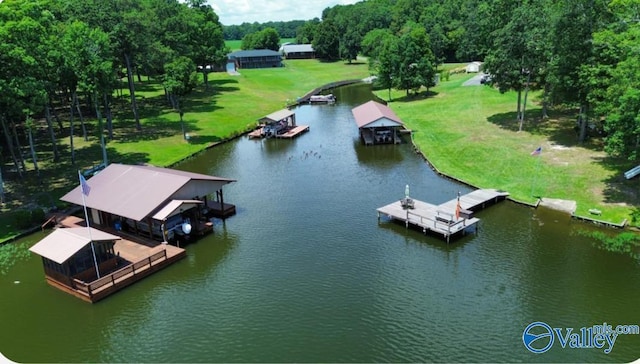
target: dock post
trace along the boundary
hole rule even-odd
[[[377,211],[377,218],[379,224],[380,222],[380,213],[381,212]]]
[[[405,223],[407,229],[409,225],[409,211],[407,206],[406,215],[406,219]]]

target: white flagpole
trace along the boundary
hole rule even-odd
[[[81,194],[82,198],[85,217],[86,225],[88,231],[93,257],[95,267],[97,276],[97,278],[100,278],[100,274],[97,262],[94,244],[92,237],[89,221],[86,203],[85,198],[85,193],[80,170],[78,172],[81,190]]]

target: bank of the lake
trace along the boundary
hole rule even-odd
[[[624,221],[640,224],[632,218],[632,211],[640,205],[640,179],[624,180],[623,172],[630,162],[607,157],[599,139],[592,139],[583,144],[578,144],[574,129],[574,120],[567,116],[551,114],[552,118],[544,120],[540,118],[541,112],[536,93],[529,97],[527,108],[528,117],[522,132],[518,132],[518,124],[515,120],[516,92],[500,94],[498,90],[485,86],[463,86],[464,82],[474,75],[453,75],[451,79],[440,83],[429,97],[406,97],[402,92],[392,92],[390,106],[414,132],[413,139],[416,146],[440,172],[480,188],[498,188],[509,191],[513,199],[534,205],[539,197],[577,201],[576,215],[590,216],[589,209],[601,210],[601,215],[590,215],[596,219],[618,224]],[[388,99],[388,91],[382,90],[375,93],[381,98]],[[543,152],[537,157],[531,156],[531,152],[541,146]]]
[[[481,219],[478,234],[469,234],[453,244],[388,221],[377,222],[376,208],[403,197],[406,183],[410,185],[413,198],[439,204],[471,189],[436,175],[409,144],[363,147],[350,108],[372,97],[366,84],[337,89],[339,102],[333,106],[301,106],[295,110],[299,122],[310,125],[310,131],[293,140],[253,140],[243,137],[218,146],[180,164],[176,168],[238,179],[225,190],[225,200],[236,204],[239,213],[224,222],[216,221],[214,233],[187,247],[187,258],[92,306],[45,284],[41,260],[31,255],[0,276],[0,353],[17,362],[534,362],[627,362],[639,357],[640,335],[620,335],[610,355],[596,349],[564,349],[557,343],[547,354],[531,354],[522,344],[522,332],[530,322],[543,321],[554,327],[578,328],[599,324],[638,324],[637,295],[640,266],[630,257],[601,251],[579,232],[599,230],[593,226],[574,222],[566,215],[542,208],[535,210],[504,201],[475,215]],[[43,236],[37,233],[16,243],[30,245]]]

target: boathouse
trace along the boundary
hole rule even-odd
[[[90,191],[84,197],[91,226],[98,227],[102,226],[160,241],[187,240],[194,234],[201,235],[212,230],[212,225],[208,218],[213,217],[225,218],[235,214],[235,206],[224,202],[223,186],[236,180],[207,175],[151,166],[112,164],[88,180]],[[80,185],[61,198],[61,200],[81,206],[84,204]]]
[[[228,55],[228,63],[234,63],[236,69],[268,68],[273,67],[282,67],[282,56],[279,52],[267,49],[262,49],[258,50],[245,50],[233,52]]]
[[[366,145],[400,143],[401,141],[399,134],[400,130],[404,128],[404,124],[396,114],[388,107],[375,101],[370,101],[352,109],[352,113],[359,130],[361,138]]]
[[[278,138],[292,138],[300,134],[309,130],[309,125],[297,125],[296,122],[295,112],[288,109],[282,109],[259,119],[258,121],[259,127],[248,134],[249,138],[269,138],[273,137]]]

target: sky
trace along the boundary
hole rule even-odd
[[[247,22],[251,23],[255,22],[262,23],[273,21],[308,20],[315,18],[321,18],[322,12],[325,8],[337,5],[344,5],[353,4],[362,0],[208,0],[218,16],[222,25],[237,25]]]

